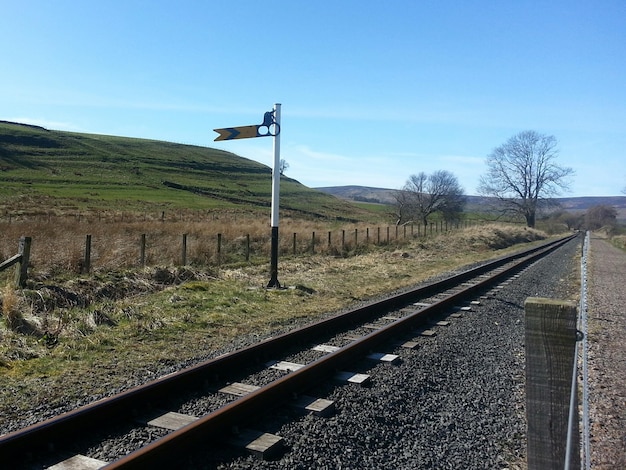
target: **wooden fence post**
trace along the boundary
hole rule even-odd
[[[183,234],[182,245],[182,251],[181,256],[182,266],[185,266],[187,263],[187,234]]]
[[[577,335],[576,324],[577,308],[574,302],[563,301],[541,298],[527,298],[525,302],[525,350],[527,437],[527,462],[529,470],[542,469],[563,469],[565,460],[571,386]],[[578,457],[578,466],[575,461],[570,468],[574,469],[579,468],[579,452],[574,452]]]
[[[85,249],[85,253],[84,260],[81,271],[83,273],[89,273],[90,271],[91,257],[91,243],[92,239],[91,235],[86,235]]]
[[[245,257],[245,261],[248,262],[250,257],[250,234],[247,234],[246,237],[246,244]]]
[[[220,233],[218,233],[217,238],[217,260],[218,266],[221,266],[221,258],[222,238],[222,234]]]
[[[20,261],[16,264],[15,279],[15,283],[16,287],[20,288],[24,287],[27,279],[27,271],[29,263],[30,252],[32,239],[31,237],[22,236],[19,241],[18,250],[18,255],[20,255]]]
[[[146,244],[146,234],[142,234],[141,236],[140,249],[140,265],[142,268],[145,267]]]

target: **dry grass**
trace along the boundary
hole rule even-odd
[[[0,299],[2,316],[8,329],[14,331],[18,329],[22,322],[22,314],[20,310],[20,299],[15,288],[13,287],[13,283],[7,283],[7,285],[0,291],[1,295]]]
[[[146,239],[144,266],[156,266],[181,265],[183,257],[183,235],[186,235],[186,264],[192,266],[220,265],[246,262],[246,252],[252,262],[265,260],[270,251],[270,229],[268,220],[260,220],[245,214],[224,214],[204,221],[167,221],[149,220],[106,222],[97,219],[59,218],[0,223],[0,261],[16,254],[19,237],[32,236],[30,270],[40,277],[49,278],[65,273],[80,273],[83,267],[87,235],[91,235],[91,268],[98,272],[141,267],[141,241],[144,234]],[[282,257],[295,254],[318,253],[343,256],[372,244],[405,243],[419,228],[357,225],[342,226],[336,223],[319,224],[314,222],[285,218],[280,225],[280,253]]]

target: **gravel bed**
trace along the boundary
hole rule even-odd
[[[526,270],[518,278],[460,318],[453,318],[449,327],[436,327],[437,335],[433,337],[417,337],[418,349],[410,350],[390,346],[386,352],[399,354],[402,360],[399,365],[377,364],[367,361],[355,367],[355,372],[366,372],[372,376],[372,385],[368,387],[352,385],[324,385],[309,394],[336,401],[337,414],[329,418],[301,415],[292,410],[278,410],[257,426],[257,430],[277,434],[285,438],[286,452],[274,461],[263,461],[226,447],[193,456],[184,466],[188,468],[254,469],[447,469],[524,468],[526,450],[524,404],[524,302],[527,297],[571,298],[574,293],[580,242],[570,242],[567,246]],[[233,459],[221,464],[219,459]]]
[[[524,273],[512,283],[462,317],[453,319],[449,327],[436,327],[437,335],[433,337],[418,337],[418,349],[408,350],[390,346],[388,352],[401,355],[399,365],[377,364],[367,361],[355,366],[355,371],[371,374],[373,382],[369,387],[326,384],[309,394],[336,401],[337,414],[329,418],[302,415],[292,409],[278,410],[264,422],[261,430],[285,437],[287,451],[275,461],[260,461],[230,446],[208,447],[205,453],[191,456],[180,468],[265,469],[315,469],[523,468],[525,455],[523,303],[527,297],[571,298],[580,248],[580,242],[571,242]],[[109,461],[160,435],[159,431],[139,427],[132,430],[133,443],[125,443],[114,437],[90,451],[87,455]],[[133,386],[206,358],[199,358],[186,364],[177,364],[129,377],[128,386]],[[198,399],[181,406],[181,412],[200,415],[215,407],[220,398]],[[34,411],[27,421],[36,422],[61,412],[44,408]],[[240,349],[261,338],[243,338],[233,342],[229,350]],[[71,410],[79,404],[75,400],[62,406]],[[259,383],[265,382],[265,374],[274,375],[273,371],[259,374]],[[23,421],[8,425],[14,429],[25,425]],[[222,350],[210,353],[213,357],[230,351]],[[93,401],[93,395],[84,400]]]

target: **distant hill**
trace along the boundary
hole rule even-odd
[[[392,194],[396,191],[392,189],[379,188],[353,185],[354,186],[316,187],[318,188],[313,188],[342,199],[358,202],[366,202],[384,204],[393,204],[395,200]]]
[[[378,203],[383,204],[393,204],[395,201],[393,195],[396,189],[390,189],[361,186],[338,186],[334,187],[319,187],[315,189],[349,201]],[[616,209],[620,220],[626,220],[626,196],[615,196],[611,197],[588,197],[556,198],[555,200],[562,209],[573,212],[583,212],[591,207],[599,205],[613,206]],[[467,210],[475,210],[485,205],[488,199],[480,196],[467,196]]]
[[[249,159],[218,149],[151,140],[48,130],[42,127],[4,121],[0,121],[0,214],[59,213],[86,211],[131,211],[200,210],[266,212],[271,203],[271,168]],[[356,220],[368,219],[373,214],[347,201],[307,187],[290,178],[282,177],[280,208],[283,213],[303,217],[327,217],[340,220],[346,217]]]

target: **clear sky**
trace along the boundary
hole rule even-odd
[[[271,137],[213,143],[216,128],[258,124],[275,103],[282,103],[281,157],[290,165],[286,174],[310,187],[357,185],[399,189],[413,173],[447,170],[455,174],[467,194],[474,194],[488,154],[516,133],[529,129],[558,138],[560,164],[576,171],[568,196],[618,196],[626,186],[626,0],[454,0],[282,0],[140,1],[0,0],[0,38],[3,43],[0,72],[0,119],[38,124],[52,129],[147,138],[221,148],[272,166],[273,154]]]

